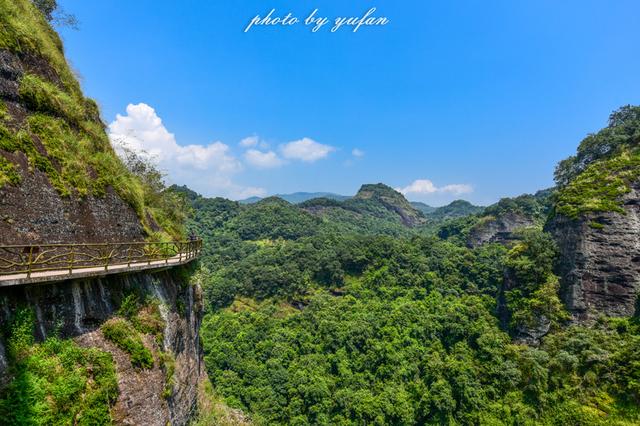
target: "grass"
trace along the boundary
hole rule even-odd
[[[110,354],[94,348],[81,348],[71,340],[64,340],[53,337],[36,344],[33,339],[34,320],[32,310],[20,310],[16,315],[11,328],[8,344],[12,382],[0,392],[0,416],[3,424],[55,425],[98,425],[111,424],[110,409],[115,402],[118,392],[117,378],[113,360]]]
[[[0,102],[0,120],[4,121],[8,121],[10,118],[6,105],[1,99]]]
[[[101,330],[106,339],[110,341],[123,351],[129,354],[131,363],[135,368],[144,369],[149,369],[153,367],[154,361],[151,351],[144,346],[141,336],[133,326],[126,320],[122,318],[115,318],[106,322],[101,326]]]
[[[626,149],[614,157],[598,161],[591,164],[568,184],[557,191],[555,212],[574,219],[588,213],[605,212],[613,212],[624,213],[621,197],[629,192],[631,183],[640,179],[640,148]]]
[[[44,58],[56,74],[62,84],[65,91],[72,95],[81,96],[80,86],[68,65],[64,56],[63,47],[60,37],[47,22],[41,12],[28,0],[0,0],[0,9],[2,13],[0,17],[0,49],[5,49],[17,54],[29,54]]]
[[[0,155],[0,188],[7,184],[11,184],[15,185],[21,182],[21,176],[17,170],[16,166],[5,158]]]
[[[140,299],[136,293],[129,293],[122,301],[117,314],[128,320],[138,332],[145,334],[153,335],[158,346],[162,348],[164,337],[164,330],[166,325],[160,311],[160,306],[161,302],[155,298],[147,298],[144,304],[140,303]]]
[[[85,118],[86,113],[82,104],[83,98],[78,99],[71,95],[61,90],[53,84],[42,79],[36,75],[32,74],[27,74],[22,77],[20,83],[19,92],[21,99],[30,110],[44,113],[64,118],[71,123],[78,124],[82,122]]]

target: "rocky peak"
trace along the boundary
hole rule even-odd
[[[388,210],[394,212],[400,216],[403,223],[408,226],[414,226],[424,222],[425,218],[422,212],[415,208],[401,193],[382,183],[375,184],[363,184],[353,199],[358,200],[372,201],[378,203]]]

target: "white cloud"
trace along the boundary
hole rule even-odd
[[[263,140],[256,135],[255,135],[244,138],[239,143],[240,148],[259,148],[265,150],[269,148],[269,143]]]
[[[365,154],[365,152],[357,148],[354,148],[352,151],[352,155],[357,158],[362,158]]]
[[[264,152],[254,149],[250,149],[244,153],[244,157],[246,162],[251,165],[258,168],[273,168],[281,166],[285,163],[276,153],[272,151]]]
[[[431,194],[437,192],[436,186],[430,180],[422,179],[413,181],[409,186],[403,188],[399,188],[398,191],[406,195],[411,193],[420,194]]]
[[[280,148],[284,157],[288,159],[300,160],[306,162],[313,162],[326,157],[333,151],[335,151],[334,147],[327,145],[321,144],[309,138],[305,138],[284,144]]]
[[[252,136],[244,138],[240,141],[239,145],[244,148],[254,147],[258,144],[259,140],[258,136]]]
[[[405,195],[413,194],[420,195],[426,195],[438,193],[444,193],[456,195],[471,193],[473,190],[472,186],[467,184],[451,184],[440,187],[435,186],[432,181],[427,179],[419,179],[414,181],[409,185],[403,188],[397,188],[398,191]]]
[[[234,183],[231,177],[242,170],[242,163],[231,152],[229,146],[221,142],[215,142],[205,145],[192,144],[188,145],[180,145],[176,142],[175,135],[167,130],[164,126],[161,119],[152,107],[143,103],[135,104],[129,104],[126,109],[126,115],[117,114],[116,119],[108,125],[110,138],[114,145],[121,144],[135,151],[144,151],[155,161],[161,169],[166,171],[171,182],[186,184],[198,191],[211,195],[221,195],[233,198],[243,198],[246,193],[265,193],[261,188],[247,187]]]
[[[471,185],[465,184],[452,184],[448,185],[443,186],[445,187],[440,188],[440,192],[449,193],[456,195],[467,194],[473,192],[473,188]]]

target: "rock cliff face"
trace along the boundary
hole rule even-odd
[[[144,230],[134,210],[114,193],[113,189],[109,188],[106,195],[101,198],[90,196],[81,199],[75,198],[63,198],[50,186],[46,177],[42,172],[37,171],[32,174],[25,174],[19,186],[6,186],[0,189],[0,245],[40,243],[84,243],[134,241],[144,240]]]
[[[95,347],[111,353],[114,359],[118,378],[119,396],[113,411],[114,420],[119,424],[152,425],[186,425],[196,409],[198,384],[205,376],[199,337],[199,330],[201,319],[201,294],[198,286],[189,284],[184,270],[177,269],[151,273],[140,273],[83,280],[71,280],[59,283],[16,287],[0,289],[0,322],[8,321],[18,305],[32,308],[36,315],[36,334],[39,341],[56,334],[74,339],[80,346]],[[147,370],[133,369],[128,355],[104,338],[99,328],[102,323],[115,314],[126,295],[133,292],[143,297],[152,297],[159,300],[164,324],[164,340],[160,346],[148,335],[144,342],[155,354],[154,368]],[[175,358],[172,392],[163,394],[168,385],[166,371],[161,368],[158,355],[162,351]],[[6,381],[5,373],[7,363],[3,343],[0,338],[0,380]]]
[[[59,243],[66,242],[105,242],[141,240],[144,236],[143,228],[134,209],[126,203],[109,187],[103,197],[97,197],[90,194],[84,197],[62,197],[53,185],[45,172],[30,164],[28,156],[19,149],[13,152],[1,149],[4,145],[0,144],[0,155],[9,160],[18,169],[21,182],[10,185],[0,185],[0,244],[27,244],[31,242]],[[50,81],[59,82],[59,78],[51,66],[46,61],[34,54],[26,52],[19,55],[10,51],[0,49],[0,100],[6,107],[10,123],[8,131],[17,135],[19,127],[24,127],[26,118],[32,111],[19,93],[20,83],[25,74],[39,75]],[[38,138],[33,139],[39,152],[46,153],[46,149]],[[101,127],[100,117],[90,117],[89,121]]]
[[[491,216],[484,217],[470,230],[467,242],[468,247],[478,247],[487,243],[497,243],[506,244],[514,239],[513,232],[520,228],[534,226],[536,223],[534,219],[525,215],[520,214],[513,212],[507,212],[497,217]]]
[[[623,197],[624,214],[609,212],[588,215],[575,220],[559,215],[553,218],[547,225],[547,230],[553,234],[559,246],[560,254],[558,265],[558,273],[561,278],[561,296],[575,321],[591,321],[603,314],[609,316],[630,316],[638,314],[638,294],[640,290],[640,182],[635,182],[628,193]]]

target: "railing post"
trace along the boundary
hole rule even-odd
[[[182,261],[183,243],[178,241],[177,246],[179,253],[179,263],[183,262]]]
[[[71,275],[72,274],[73,266],[75,258],[75,246],[72,245],[71,247],[71,251],[69,261],[69,275]]]
[[[164,254],[165,261],[165,265],[169,264],[168,263],[169,251],[169,243],[165,243]]]
[[[130,268],[131,264],[131,247],[130,243],[127,247],[127,267]]]
[[[32,265],[33,247],[34,246],[30,246],[29,248],[28,261],[28,265],[27,278],[29,278],[31,277]]]

